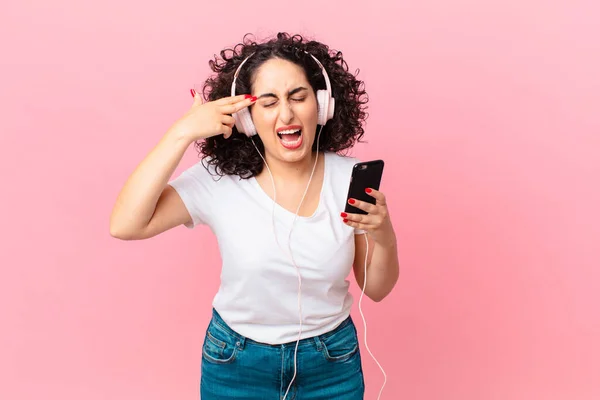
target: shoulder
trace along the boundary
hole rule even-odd
[[[333,173],[347,175],[349,178],[353,168],[356,163],[360,162],[360,160],[353,156],[340,155],[340,154],[330,152],[326,154],[328,165]]]
[[[210,164],[210,159],[206,158],[204,159],[200,159],[190,166],[183,171],[185,173],[197,176],[210,175],[216,175],[215,173],[216,171],[214,166]]]
[[[198,161],[185,169],[175,178],[169,183],[177,189],[179,188],[199,188],[201,187],[214,189],[218,187],[220,189],[228,185],[225,183],[231,181],[231,177],[226,175],[222,176],[218,174],[215,166],[210,163],[210,159],[205,158]]]
[[[215,181],[221,180],[224,176],[220,176],[217,172],[216,166],[210,163],[210,158],[205,158],[199,160],[193,164],[182,171],[181,175],[185,175],[189,177],[198,180]]]

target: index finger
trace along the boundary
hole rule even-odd
[[[221,98],[215,101],[219,105],[230,105],[246,99],[252,98],[252,96],[248,94],[240,94],[242,95],[230,96]]]
[[[367,194],[376,199],[376,204],[381,205],[386,205],[386,200],[385,195],[381,192],[372,188],[368,188],[365,190]]]
[[[356,200],[358,199],[351,198],[347,203],[351,205],[370,214],[374,214],[377,210],[377,209],[376,205],[366,201]]]
[[[232,114],[237,112],[244,108],[248,107],[256,101],[256,97],[252,97],[250,98],[246,98],[236,102],[232,104],[225,105],[220,108],[221,112],[225,114]]]

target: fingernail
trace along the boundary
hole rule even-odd
[[[252,96],[251,99],[252,102],[256,102],[257,101],[257,97],[256,96]]]
[[[191,92],[192,97],[195,97],[195,90],[194,89],[190,89],[190,94]]]
[[[343,222],[346,223],[349,221],[346,219],[344,219]]]
[[[352,204],[356,203],[355,202],[355,200],[353,199],[349,199],[349,203]]]
[[[372,191],[372,189],[368,188],[365,189],[366,193],[371,193]]]
[[[345,218],[346,216],[347,218],[347,214],[344,212],[342,212],[341,215],[341,217]]]
[[[247,93],[244,97],[245,99],[249,99],[253,97],[252,95],[248,94]]]

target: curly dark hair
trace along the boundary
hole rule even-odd
[[[349,72],[341,51],[330,50],[328,46],[317,41],[304,39],[301,35],[291,35],[281,31],[276,37],[262,43],[258,43],[250,38],[251,34],[244,35],[243,40],[231,49],[225,49],[220,52],[220,58],[215,55],[209,62],[210,69],[216,73],[205,81],[203,88],[203,96],[205,100],[211,101],[230,96],[234,73],[242,61],[251,54],[256,53],[243,65],[236,82],[236,94],[251,93],[251,84],[253,75],[259,66],[269,59],[278,58],[290,61],[302,67],[313,90],[325,89],[325,81],[318,65],[306,52],[310,53],[320,61],[326,70],[330,80],[335,106],[334,117],[323,126],[319,143],[319,151],[335,152],[339,154],[361,141],[364,131],[362,125],[368,116],[365,104],[369,101],[363,83]],[[264,166],[263,161],[249,138],[234,127],[231,136],[226,140],[222,134],[196,142],[195,146],[204,161],[216,167],[215,172],[219,175],[238,175],[242,180],[255,176],[261,172]],[[253,139],[259,150],[264,154],[264,145],[257,134]],[[317,151],[315,139],[312,151]]]

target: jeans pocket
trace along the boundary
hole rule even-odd
[[[206,361],[218,364],[228,364],[233,362],[236,358],[238,350],[238,343],[235,337],[233,337],[213,323],[211,322],[207,330],[202,350],[202,354]]]
[[[322,345],[322,352],[328,361],[337,362],[345,361],[349,359],[353,356],[358,353],[359,347],[358,338],[354,326],[350,323],[338,331],[331,334],[326,334],[321,336],[320,341]]]

